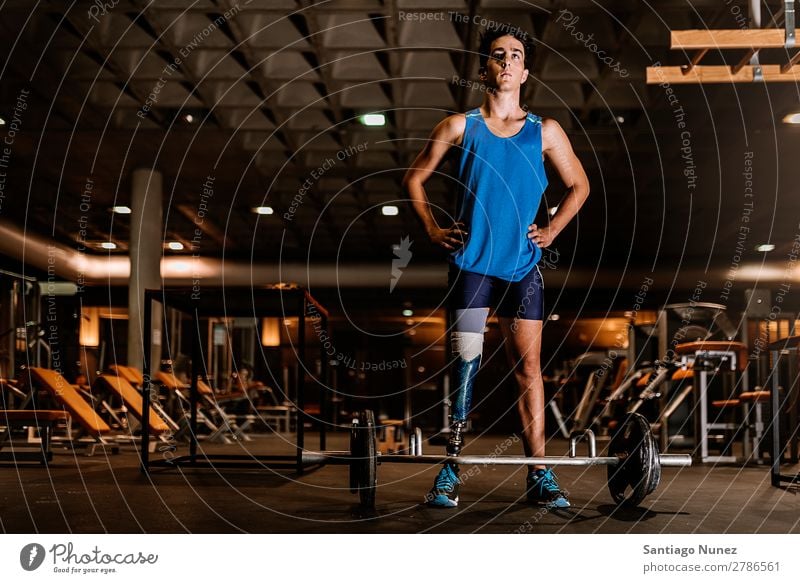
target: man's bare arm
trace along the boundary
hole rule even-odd
[[[458,114],[450,116],[438,124],[434,129],[429,139],[408,170],[403,180],[403,186],[412,202],[415,211],[432,242],[449,250],[453,250],[463,244],[463,237],[467,235],[458,224],[442,229],[436,222],[430,207],[429,200],[424,187],[425,182],[431,177],[451,147],[461,143],[466,122],[464,114]]]
[[[575,216],[588,197],[590,191],[588,179],[582,166],[574,152],[566,134],[556,120],[547,119],[542,122],[542,131],[543,153],[547,160],[552,164],[567,187],[568,193],[560,204],[557,212],[546,227],[539,227],[535,224],[530,226],[528,236],[540,247],[547,247]]]

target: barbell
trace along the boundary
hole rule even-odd
[[[608,448],[608,456],[597,456],[595,437],[591,429],[571,436],[568,455],[561,457],[553,456],[531,457],[504,455],[422,455],[422,432],[417,428],[411,436],[409,454],[380,454],[377,450],[377,439],[374,413],[370,410],[363,410],[354,418],[350,436],[350,451],[303,451],[302,456],[303,464],[347,464],[350,469],[350,491],[358,494],[362,506],[371,509],[375,507],[377,483],[377,465],[387,463],[441,464],[452,463],[467,465],[517,465],[578,466],[607,466],[608,487],[613,500],[619,505],[635,507],[656,490],[660,482],[662,467],[691,467],[691,456],[687,454],[660,454],[648,421],[639,413],[630,413],[611,438]],[[577,456],[577,443],[585,439],[588,449],[588,456]]]

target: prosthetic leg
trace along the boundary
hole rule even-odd
[[[488,310],[481,308],[456,310],[455,331],[451,333],[451,340],[453,357],[452,372],[455,388],[455,397],[451,405],[451,430],[446,451],[448,456],[459,456],[464,442],[463,434],[471,407],[474,380],[480,366],[483,344],[483,335]],[[437,507],[455,507],[458,503],[459,467],[454,463],[445,463],[438,475],[431,490],[426,497],[427,504]]]
[[[463,443],[463,432],[466,425],[471,407],[473,385],[475,377],[480,365],[481,353],[468,361],[460,355],[455,356],[455,360],[453,364],[453,375],[456,385],[455,400],[451,405],[451,431],[446,451],[449,456],[459,456]]]

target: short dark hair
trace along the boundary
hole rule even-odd
[[[492,23],[492,26],[487,27],[481,35],[479,49],[479,58],[480,68],[484,69],[487,65],[488,60],[490,56],[491,45],[495,40],[504,36],[511,36],[522,43],[524,50],[524,58],[525,68],[530,69],[532,64],[532,58],[534,50],[534,40],[532,36],[524,30],[516,26],[508,24],[496,23]]]

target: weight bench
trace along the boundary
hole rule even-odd
[[[197,408],[197,420],[208,428],[210,432],[207,440],[228,444],[233,443],[224,433],[229,432],[237,439],[251,440],[250,438],[242,435],[241,430],[225,411],[221,409],[214,399],[213,389],[200,379],[198,379],[197,388],[199,400],[196,404]],[[159,383],[179,399],[182,408],[185,408],[185,421],[189,419],[191,408],[190,396],[185,395],[182,391],[191,390],[191,386],[181,382],[171,373],[160,371],[154,375],[154,381]],[[206,414],[204,405],[210,409],[210,413],[216,415],[218,423],[213,422],[210,415]],[[187,423],[181,430],[180,434],[185,433],[189,428]]]
[[[108,374],[100,374],[95,381],[94,386],[97,390],[117,397],[123,404],[127,412],[131,413],[140,424],[143,417],[143,399],[141,393],[125,378]],[[165,414],[158,403],[150,403],[149,426],[151,435],[161,436],[170,432],[179,430],[179,426]],[[129,430],[133,433],[133,429],[128,423]]]
[[[761,442],[766,431],[766,426],[764,422],[764,417],[763,406],[770,401],[771,394],[770,391],[764,390],[757,386],[753,391],[742,392],[739,396],[739,400],[744,409],[745,431],[744,437],[745,443],[745,457],[759,464],[763,463],[762,456]]]
[[[227,395],[217,396],[212,388],[199,377],[197,383],[198,392],[201,400],[214,410],[222,421],[220,431],[226,429],[231,432],[235,438],[244,441],[252,441],[252,439],[245,433],[260,420],[267,424],[271,422],[277,423],[279,432],[282,425],[285,426],[285,432],[289,431],[290,416],[288,407],[276,406],[260,406],[256,408],[257,413],[249,413],[239,414],[226,410],[225,406],[245,401],[252,403],[246,392]]]
[[[117,376],[122,378],[135,387],[141,387],[145,381],[142,373],[134,367],[117,364],[113,364],[108,367],[110,371]]]
[[[246,439],[243,433],[260,422],[277,433],[290,433],[293,418],[296,408],[290,404],[278,402],[272,389],[263,385],[254,389],[262,396],[268,396],[272,404],[255,404],[246,393],[238,393],[235,397],[226,396],[218,397],[217,402],[224,408],[224,404],[245,400],[254,408],[248,413],[235,415],[239,426],[238,432]],[[202,381],[198,381],[198,387],[201,386]]]
[[[110,447],[113,453],[118,453],[118,447],[114,446],[105,440],[104,436],[112,431],[107,424],[80,394],[75,386],[71,384],[57,371],[36,367],[28,367],[23,371],[21,384],[28,387],[33,395],[35,388],[44,391],[56,404],[60,404],[70,415],[74,423],[78,424],[81,430],[93,440],[89,445],[88,455],[94,455],[97,446]],[[70,442],[74,445],[78,440],[70,436]]]
[[[292,420],[296,409],[293,405],[264,405],[256,408],[258,414],[257,418],[263,420],[269,427],[274,425],[276,433],[290,433]]]
[[[51,441],[54,425],[61,422],[66,423],[68,434],[70,430],[70,416],[66,411],[52,410],[0,410],[0,426],[5,427],[0,436],[0,451],[7,442],[11,442],[11,452],[0,452],[0,461],[37,461],[46,466],[52,459]],[[10,441],[12,428],[38,428],[40,437],[37,451],[18,451],[19,446]],[[29,437],[29,443],[33,442]]]
[[[748,347],[744,343],[729,341],[696,341],[675,345],[675,353],[680,356],[683,364],[687,366],[691,363],[694,375],[693,388],[695,396],[694,418],[695,432],[695,455],[703,462],[735,462],[739,461],[734,455],[709,456],[709,430],[733,431],[739,429],[739,424],[729,422],[709,421],[708,416],[709,406],[708,393],[709,384],[708,373],[742,374],[748,366]],[[720,400],[719,407],[725,406]]]
[[[681,436],[676,435],[674,436],[669,436],[669,421],[671,417],[689,395],[694,392],[693,383],[686,383],[676,395],[669,395],[666,403],[658,418],[656,425],[659,432],[660,451],[667,452],[673,440]],[[688,365],[684,368],[679,368],[671,373],[671,382],[677,384],[685,380],[694,380],[694,372],[691,365]]]
[[[179,423],[175,422],[159,403],[155,401],[151,402],[150,425],[154,424],[156,418],[161,417],[169,426],[173,432],[173,438],[177,439],[183,437],[188,430],[187,418],[189,414],[183,408],[188,403],[188,399],[180,392],[186,387],[172,374],[159,371],[152,380],[167,390],[172,399],[176,399],[183,414]],[[119,378],[125,381],[141,396],[136,387],[144,386],[144,376],[137,368],[116,363],[109,366],[109,370]],[[205,425],[213,434],[220,430],[202,411],[198,410],[198,420]],[[141,421],[142,402],[140,397],[139,401],[137,419]],[[160,415],[153,416],[153,408]],[[223,437],[223,442],[230,443],[227,439]],[[171,411],[175,415],[177,407]],[[202,388],[198,388],[199,392],[203,392]],[[127,395],[131,393],[126,390]]]

